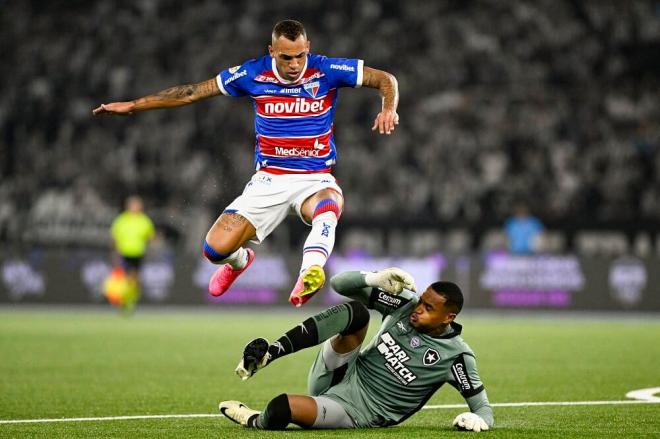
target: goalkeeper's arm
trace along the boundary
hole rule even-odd
[[[334,276],[330,282],[333,289],[340,294],[353,300],[359,301],[371,309],[375,309],[384,314],[388,314],[413,300],[417,301],[417,297],[414,293],[416,288],[411,276],[398,268],[392,268],[375,272],[347,271]]]
[[[454,363],[454,367],[452,367],[452,373],[457,380],[461,379],[459,378],[457,370],[462,370],[466,373],[462,377],[461,384],[453,383],[460,390],[470,409],[470,412],[460,413],[454,420],[453,425],[459,429],[479,432],[477,431],[487,430],[494,425],[494,420],[493,411],[488,399],[486,391],[482,383],[477,370],[475,358],[471,355],[461,355]]]
[[[471,411],[459,414],[453,421],[453,426],[463,430],[475,431],[477,432],[491,428],[494,424],[493,412],[487,398],[485,390],[478,394],[466,399]]]

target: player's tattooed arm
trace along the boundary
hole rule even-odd
[[[137,111],[142,111],[154,109],[171,108],[189,104],[205,98],[219,95],[220,91],[215,78],[194,84],[178,85],[132,101],[103,104],[92,111],[94,115],[106,113],[111,114],[127,115]]]
[[[399,117],[396,111],[398,106],[399,99],[398,84],[397,80],[391,73],[364,66],[362,86],[378,89],[382,98],[382,111],[376,116],[372,130],[378,129],[380,134],[391,134],[395,127],[399,122]]]

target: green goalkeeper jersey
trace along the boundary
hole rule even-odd
[[[461,337],[461,325],[453,322],[442,335],[433,337],[420,333],[410,325],[409,318],[418,300],[418,296],[413,292],[405,290],[399,295],[395,296],[365,284],[363,274],[359,272],[347,272],[334,277],[331,284],[338,293],[359,301],[383,314],[382,323],[377,333],[349,368],[343,380],[329,389],[324,395],[340,403],[358,427],[381,427],[400,423],[422,408],[436,390],[447,382],[457,389],[466,400],[471,410],[484,418],[489,425],[493,424],[492,412],[484,388],[478,374],[474,353]]]

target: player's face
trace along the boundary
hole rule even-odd
[[[456,314],[445,307],[446,298],[428,287],[422,295],[417,305],[410,316],[410,324],[421,333],[431,333],[444,330],[445,326],[455,319]]]
[[[306,63],[308,52],[309,54],[310,42],[304,36],[300,35],[294,42],[282,36],[273,41],[269,48],[270,55],[275,60],[277,69],[280,76],[285,79],[291,81],[298,79]]]

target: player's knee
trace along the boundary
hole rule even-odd
[[[346,304],[351,310],[351,320],[349,324],[345,330],[339,333],[344,336],[356,333],[363,329],[368,325],[370,317],[368,310],[362,303],[355,301],[351,301]]]
[[[208,240],[205,240],[203,246],[203,255],[211,262],[215,264],[219,264],[229,256],[229,253],[222,253],[217,250],[208,243]]]
[[[291,414],[291,410],[287,394],[283,393],[272,399],[268,404],[265,410],[265,423],[264,428],[270,430],[278,430],[285,429],[292,419]]]
[[[341,209],[339,205],[336,201],[331,198],[324,198],[318,202],[314,210],[313,214],[313,218],[325,213],[330,212],[334,213],[335,217],[339,219],[341,215]]]

